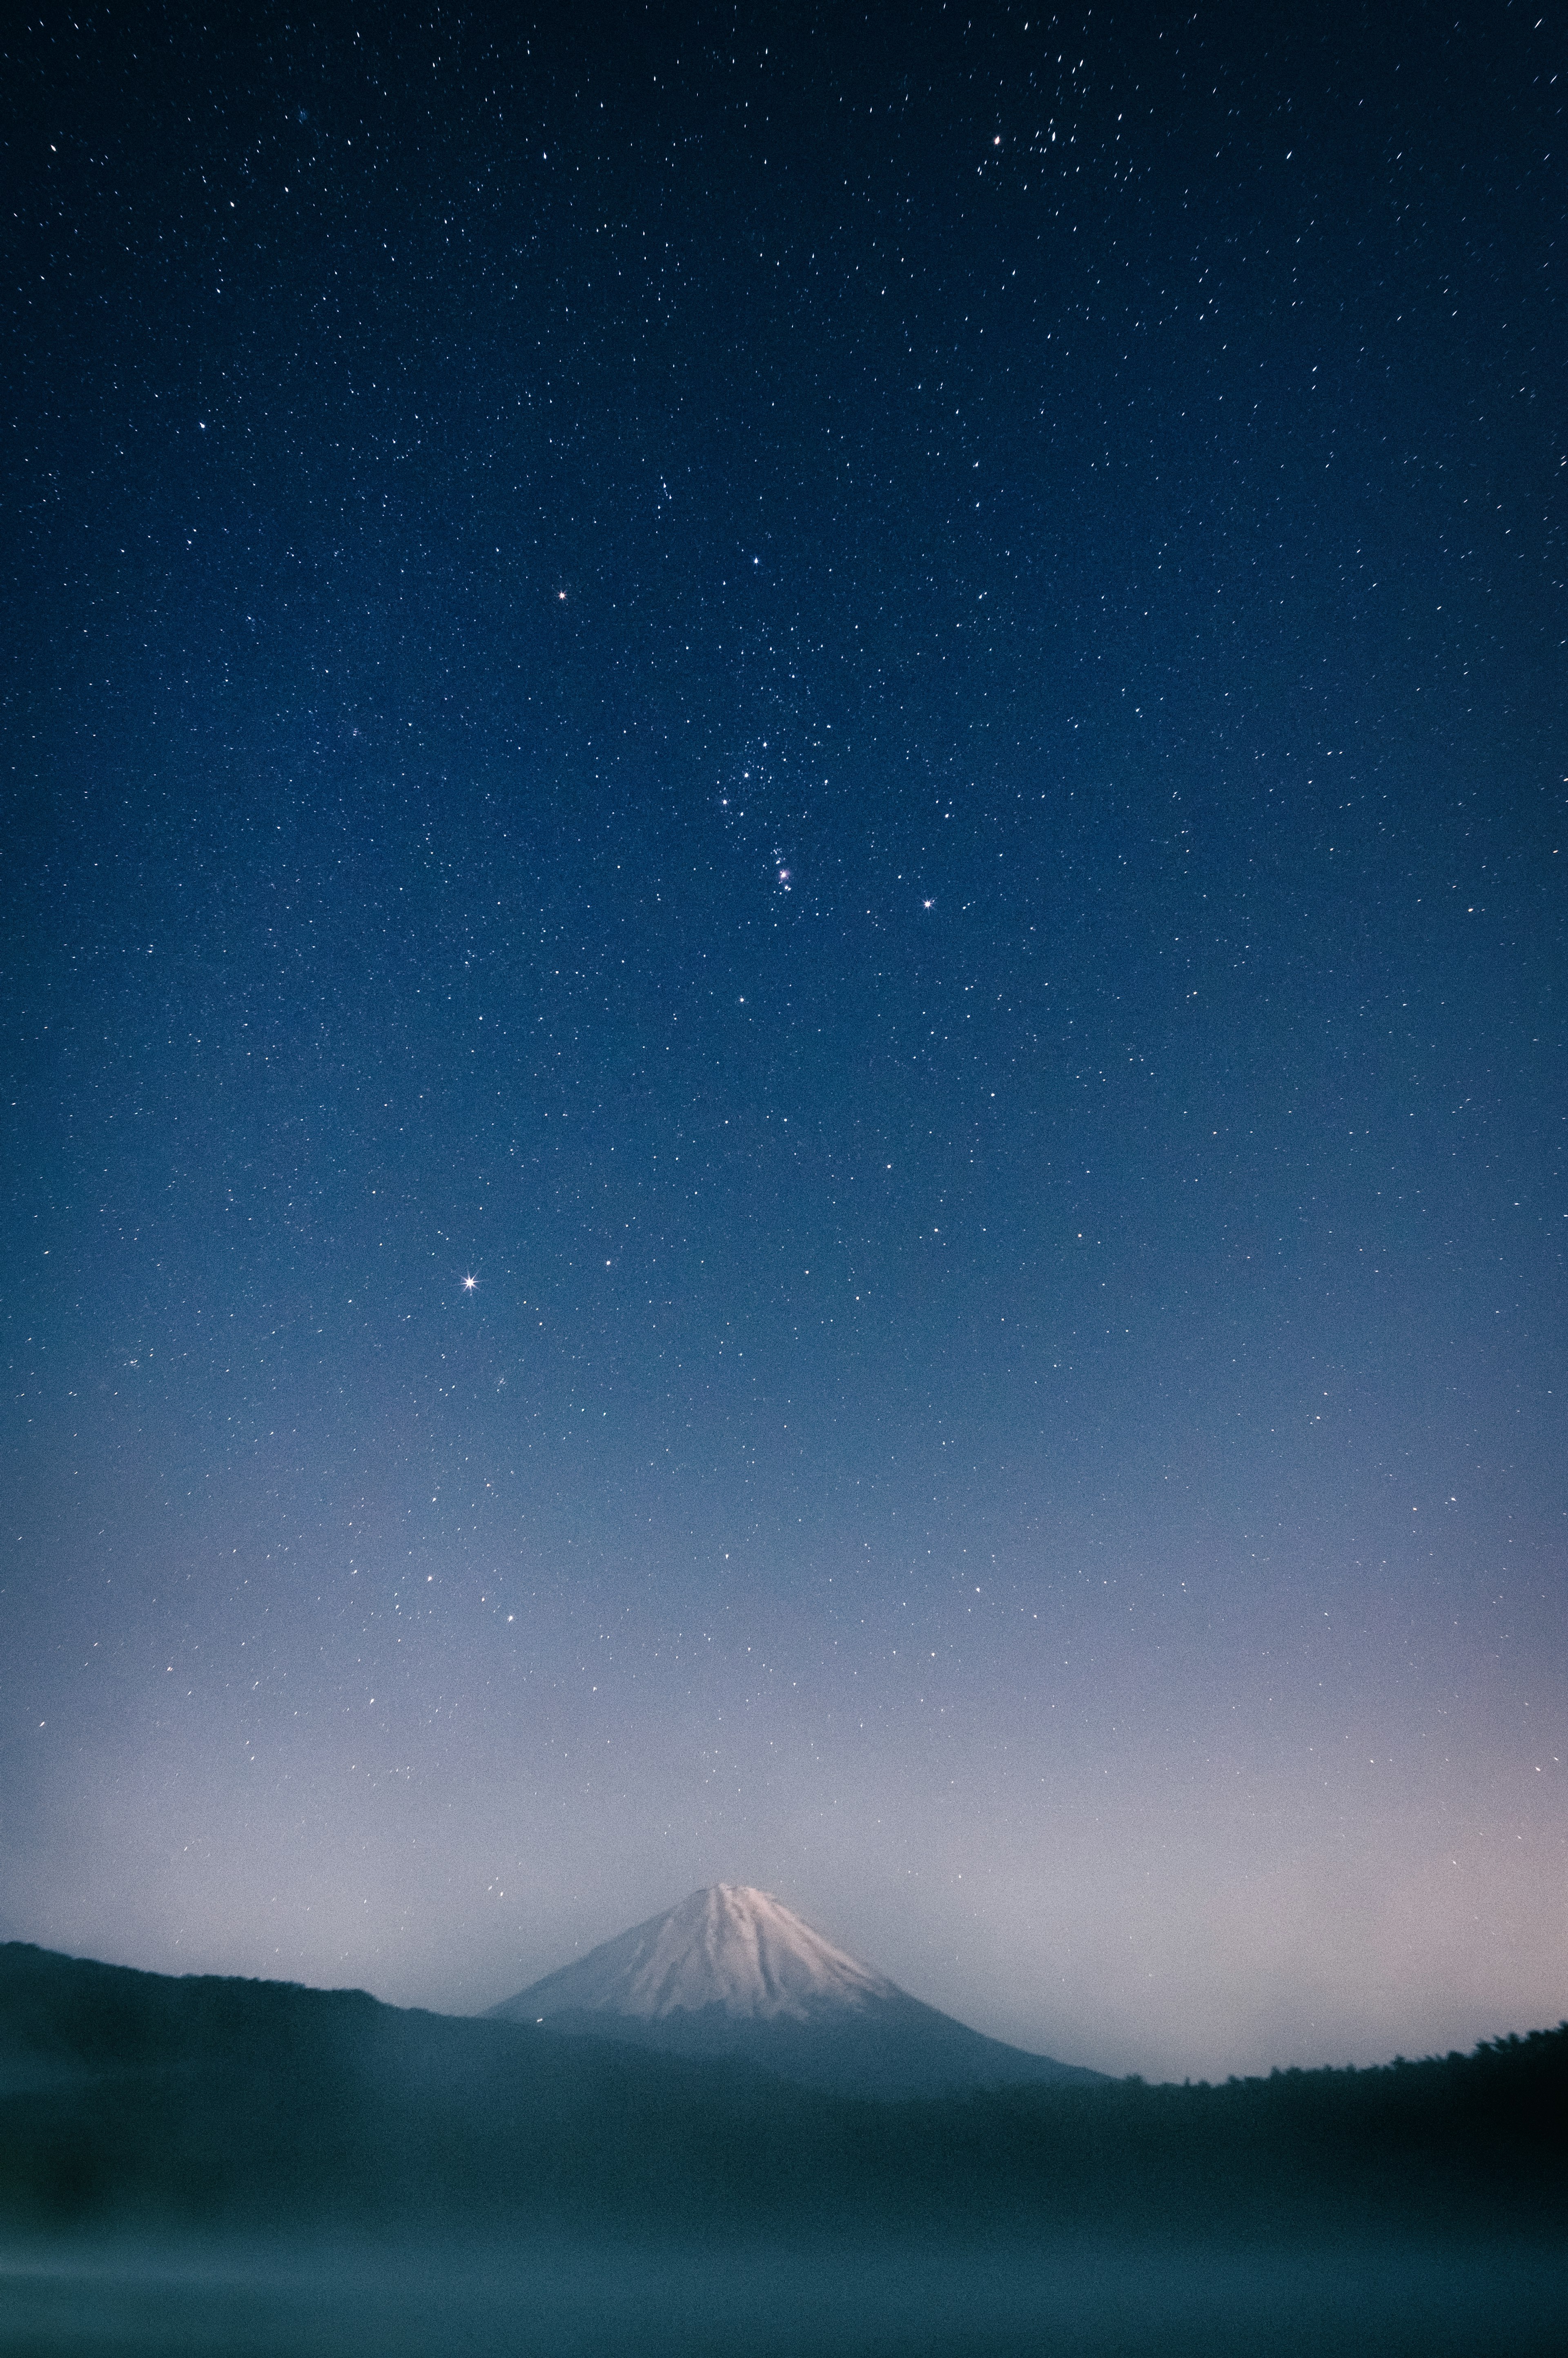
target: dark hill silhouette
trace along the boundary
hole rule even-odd
[[[730,2061],[692,2061],[489,2020],[462,2020],[384,2006],[364,1994],[209,1977],[173,1979],[9,1944],[0,1948],[0,2223],[38,2227],[114,2223],[391,2228],[410,2222],[471,2234],[550,2224],[582,2232],[1027,2232],[1063,2228],[1194,2234],[1541,2233],[1559,2240],[1568,2178],[1568,2027],[1486,2045],[1473,2055],[1356,2071],[1292,2071],[1214,2088],[1121,2082],[1009,2089],[960,2098],[890,2104],[827,2097]]]

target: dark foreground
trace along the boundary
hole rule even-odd
[[[1560,2255],[1536,2247],[1479,2249],[1413,2244],[1305,2248],[1132,2247],[1087,2240],[1030,2250],[884,2245],[871,2250],[523,2245],[504,2253],[149,2245],[14,2249],[0,2257],[0,2353],[21,2358],[1530,2358],[1563,2350],[1568,2277]]]
[[[703,2064],[526,2029],[400,2012],[359,1994],[135,1974],[16,1946],[0,1949],[0,2358],[211,2353],[212,2357],[595,2358],[614,2352],[654,2358],[1004,2357],[1274,2357],[1530,2358],[1568,2348],[1568,2028],[1381,2071],[1291,2072],[1221,2087],[1065,2086],[892,2104],[833,2098],[728,2062]]]

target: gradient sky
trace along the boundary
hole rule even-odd
[[[760,1882],[923,1996],[989,2031],[1106,2069],[1195,2074],[1441,2050],[1568,2013],[1564,1561],[1564,359],[1562,19],[1529,7],[1042,11],[1024,6],[344,13],[314,32],[274,6],[219,31],[156,9],[53,11],[7,38],[5,328],[4,1552],[0,1558],[0,1933],[148,1966],[292,1976],[460,2010],[481,2006],[711,1879]]]

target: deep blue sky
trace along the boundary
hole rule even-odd
[[[1568,2012],[1564,1865],[1564,313],[1561,17],[1516,8],[1038,10],[559,10],[538,22],[382,10],[306,32],[276,8],[221,30],[159,10],[52,12],[8,42],[4,561],[5,1551],[0,1562],[0,1932],[146,1964],[292,1974],[458,2008],[485,2004],[706,1880],[761,1881],[929,1999],[1004,2036],[1113,2069],[1202,2072],[1441,2048]]]

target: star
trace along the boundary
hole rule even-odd
[[[477,1290],[478,1282],[477,1277],[472,1274],[465,1274],[461,1282],[463,1290],[467,1293],[470,1293]]]

